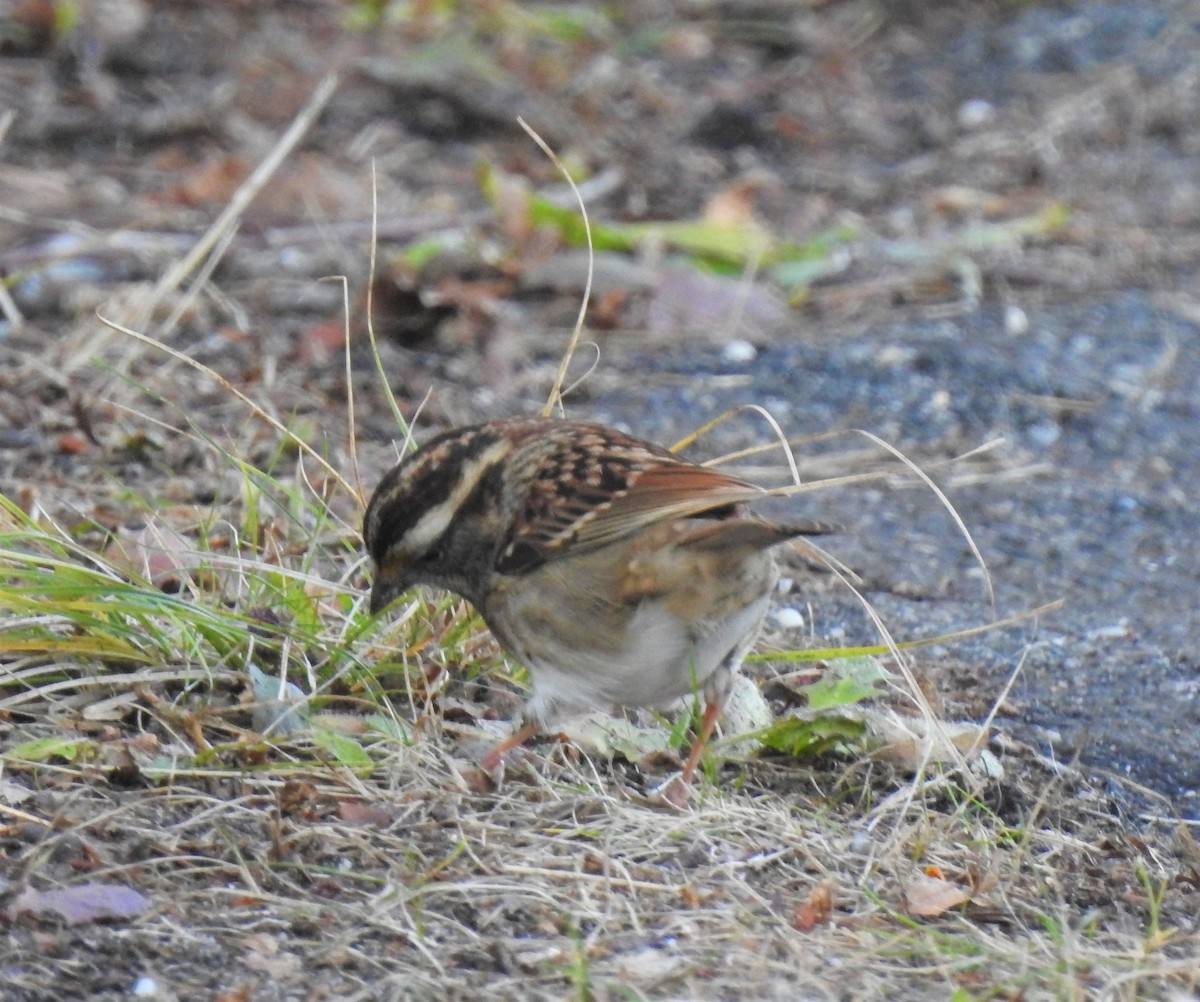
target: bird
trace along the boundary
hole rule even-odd
[[[697,693],[705,703],[695,738],[678,778],[690,783],[731,688],[735,672],[758,636],[778,575],[774,549],[795,538],[837,530],[822,522],[775,523],[750,514],[746,506],[766,493],[760,487],[603,424],[556,418],[514,417],[457,427],[436,435],[384,474],[363,515],[363,539],[374,571],[368,609],[376,615],[418,584],[448,590],[471,602],[501,646],[528,668],[532,690],[517,727],[480,759],[481,768],[493,775],[511,750],[572,716],[601,709],[666,706]]]

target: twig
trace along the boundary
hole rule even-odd
[[[214,259],[209,265],[216,263],[227,244],[225,238],[236,226],[238,219],[311,127],[335,91],[339,78],[331,73],[323,79],[311,97],[267,156],[235,192],[229,203],[189,253],[164,274],[155,287],[141,313],[129,326],[140,329],[146,325],[163,299],[199,267],[212,252]],[[171,328],[168,322],[159,333],[164,335]]]

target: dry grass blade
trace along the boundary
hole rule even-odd
[[[255,416],[268,424],[282,435],[295,442],[297,447],[326,472],[328,476],[352,496],[361,498],[349,481],[321,455],[303,440],[293,437],[286,426],[228,380],[210,367],[185,353],[150,336],[100,316],[99,320],[111,329],[142,342],[201,372],[224,390],[247,406]]]
[[[145,326],[164,297],[176,288],[204,262],[207,275],[216,266],[234,231],[236,222],[248,206],[294,149],[315,121],[335,91],[338,83],[336,75],[328,75],[320,82],[310,98],[266,157],[243,183],[217,218],[190,251],[162,276],[139,315],[130,325],[136,327]],[[165,323],[160,333],[168,332],[186,307],[180,303]],[[202,284],[202,276],[195,289]]]
[[[899,450],[872,433],[863,429],[854,429],[854,433],[861,435],[889,453],[911,470],[934,495],[951,516],[960,533],[967,544],[982,573],[989,602],[995,609],[995,594],[989,571],[981,553],[970,532],[950,501],[943,492],[922,469]]]
[[[547,401],[542,410],[543,415],[549,416],[556,406],[562,414],[564,392],[563,388],[570,365],[578,346],[590,299],[594,270],[594,254],[590,223],[584,199],[568,170],[548,144],[519,116],[517,121],[562,174],[577,201],[580,210],[585,233],[588,256],[587,275],[578,313],[570,338],[563,352]]]
[[[407,450],[411,442],[411,424],[405,420],[391,387],[387,374],[384,370],[374,323],[374,300],[377,271],[378,236],[378,186],[375,166],[372,162],[372,178],[371,237],[369,247],[369,260],[366,293],[366,317],[368,340],[382,391],[393,419],[400,430],[405,444],[402,452]],[[353,383],[350,377],[350,322],[347,314],[345,343],[347,374],[347,392],[350,405],[348,417],[352,449],[357,450],[353,409],[354,394]],[[356,457],[353,461],[354,475],[359,488],[358,496],[364,499],[359,468]],[[423,400],[417,411],[418,415],[425,404]],[[345,303],[347,310],[349,301],[347,296]]]

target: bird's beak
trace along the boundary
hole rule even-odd
[[[371,615],[376,615],[390,605],[403,591],[382,577],[377,575],[373,583],[370,594],[369,611]]]

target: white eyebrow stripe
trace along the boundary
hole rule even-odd
[[[406,550],[411,554],[423,552],[436,542],[445,532],[461,506],[474,490],[483,476],[512,449],[511,443],[505,439],[499,439],[464,465],[464,473],[448,497],[430,509],[416,521],[403,538]]]

